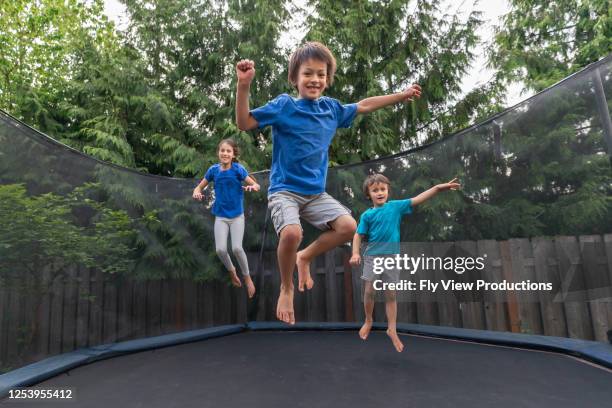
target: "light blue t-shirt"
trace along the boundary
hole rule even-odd
[[[226,218],[235,218],[243,213],[243,192],[242,183],[249,173],[241,164],[233,162],[229,169],[223,170],[220,164],[215,164],[208,169],[204,177],[209,183],[214,181],[215,200],[211,211],[213,215]]]
[[[379,207],[370,208],[361,215],[359,224],[356,232],[361,235],[367,235],[368,239],[368,244],[365,253],[367,255],[398,254],[400,250],[400,226],[402,216],[408,214],[412,213],[412,206],[410,198],[403,200],[392,200]]]
[[[328,162],[328,149],[337,129],[350,127],[357,111],[357,104],[344,105],[335,99],[323,96],[315,100],[297,99],[286,94],[282,94],[265,105],[251,111],[260,128],[272,125],[273,147],[269,194],[279,191],[288,191],[305,195],[318,194],[325,191]]]

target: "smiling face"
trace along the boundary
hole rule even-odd
[[[323,61],[313,59],[309,59],[300,65],[297,78],[295,84],[294,84],[297,88],[300,99],[301,98],[313,100],[319,98],[323,93],[327,85],[327,64]]]
[[[370,199],[375,207],[379,207],[386,203],[388,199],[389,193],[389,186],[385,183],[377,182],[368,186],[368,194]]]
[[[221,164],[225,166],[229,166],[232,162],[233,158],[235,157],[235,153],[233,148],[230,144],[226,143],[221,143],[223,144],[219,145],[218,152],[218,157]]]

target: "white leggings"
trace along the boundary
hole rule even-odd
[[[214,231],[216,250],[217,255],[228,270],[235,270],[227,250],[228,234],[231,233],[232,251],[238,262],[242,276],[249,276],[249,270],[247,258],[242,246],[242,242],[244,233],[245,223],[244,214],[234,218],[215,217]]]

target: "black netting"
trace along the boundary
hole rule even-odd
[[[201,204],[190,197],[197,180],[174,179],[146,175],[95,160],[59,144],[2,112],[0,116],[0,365],[1,371],[81,347],[250,319],[273,320],[279,280],[275,257],[276,236],[266,217],[268,172],[254,173],[264,192],[245,194],[246,230],[244,244],[260,296],[254,301],[247,301],[244,291],[231,288],[215,252],[210,211],[212,198],[208,192]],[[327,191],[352,210],[356,218],[370,206],[360,189],[366,175],[382,171],[391,181],[391,198],[410,198],[435,184],[459,177],[463,191],[439,195],[404,220],[401,239],[415,255],[489,255],[489,265],[480,275],[499,278],[509,273],[536,281],[549,279],[566,292],[526,299],[498,293],[472,297],[411,299],[399,305],[399,321],[534,333],[602,340],[612,323],[609,289],[612,279],[612,199],[610,103],[612,96],[612,61],[609,57],[496,117],[437,142],[393,157],[329,169]],[[349,248],[342,247],[313,262],[314,291],[296,296],[297,320],[323,321],[358,320],[363,317],[358,272],[348,267]],[[306,225],[305,244],[318,233]],[[377,305],[376,316],[381,319],[383,311]]]

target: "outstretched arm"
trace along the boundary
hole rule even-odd
[[[439,184],[431,188],[411,199],[411,205],[416,206],[428,200],[440,192],[450,190],[457,190],[462,186],[457,182],[457,178],[455,178],[447,183]]]
[[[402,92],[388,95],[369,97],[358,102],[357,107],[357,114],[366,114],[375,111],[384,107],[396,104],[405,101],[410,101],[421,96],[421,88],[418,84],[414,84]]]
[[[245,179],[246,184],[247,182],[247,186],[243,186],[244,191],[258,191],[260,190],[260,186],[253,177],[249,175]]]
[[[201,182],[195,187],[192,196],[193,198],[199,201],[203,199],[202,191],[208,184],[208,180],[204,177]]]
[[[236,122],[239,129],[245,131],[254,129],[258,127],[258,123],[249,111],[249,100],[250,86],[255,74],[254,62],[250,60],[240,60],[236,66],[236,72],[238,80],[237,85],[236,100],[236,104],[235,108],[236,112]]]

